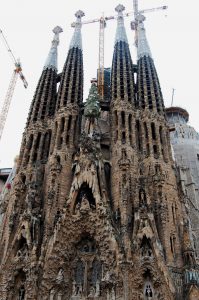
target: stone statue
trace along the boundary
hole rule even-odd
[[[100,281],[98,280],[97,279],[96,284],[95,297],[99,297],[100,295]]]
[[[90,205],[86,195],[85,193],[82,198],[80,210],[81,213],[85,213],[89,211],[90,209]]]
[[[57,284],[61,284],[64,280],[64,272],[62,268],[60,268],[58,274],[56,278],[56,282]]]
[[[19,291],[19,300],[24,300],[25,298],[25,288],[22,286]]]
[[[146,295],[147,299],[152,299],[153,295],[152,290],[149,284],[148,286],[147,284],[145,292],[145,297]]]

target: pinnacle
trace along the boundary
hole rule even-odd
[[[119,4],[115,9],[115,11],[119,13],[120,12],[124,11],[125,9],[125,7],[121,4]]]

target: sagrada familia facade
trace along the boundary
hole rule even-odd
[[[133,66],[123,19],[123,6],[119,4],[116,8],[118,15],[111,76],[111,101],[101,101],[95,83],[92,83],[87,101],[83,104],[83,60],[81,36],[81,20],[84,14],[81,10],[76,13],[76,25],[62,73],[57,75],[57,49],[61,27],[54,28],[54,39],[33,99],[22,141],[14,182],[8,197],[2,203],[3,215],[0,240],[0,300],[78,300],[82,299],[115,300],[134,300],[145,299],[168,300],[199,299],[199,271],[191,234],[190,220],[183,190],[177,179],[169,138],[169,127],[166,120],[163,99],[157,73],[147,40],[144,25],[144,18],[140,15],[138,21],[138,53],[137,68]]]

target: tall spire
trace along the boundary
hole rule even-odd
[[[75,30],[70,44],[69,49],[74,48],[78,48],[82,50],[82,44],[81,27],[82,27],[81,18],[85,15],[83,11],[79,10],[80,11],[77,11],[75,15],[77,19],[76,18],[75,26]]]
[[[59,33],[63,32],[62,28],[58,26],[57,26],[53,29],[54,35],[54,37],[52,41],[52,45],[50,50],[46,61],[44,66],[44,70],[47,69],[55,69],[57,72],[57,47],[59,44]]]
[[[145,20],[145,17],[143,15],[139,14],[136,18],[138,22],[138,59],[139,59],[144,56],[152,57],[150,49],[146,36],[146,34],[143,21]]]
[[[156,111],[159,113],[164,113],[164,107],[163,98],[159,81],[157,73],[152,56],[149,45],[147,40],[143,21],[144,23],[145,17],[140,14],[136,17],[138,24],[138,57],[137,80],[137,88],[138,102],[138,106],[143,108],[143,109],[147,108],[151,110]],[[144,87],[145,81],[147,88]]]
[[[123,10],[124,12],[125,8],[123,5],[119,4],[115,9],[115,10],[118,14],[117,21],[117,29],[115,39],[115,45],[118,42],[122,41],[128,43],[126,32],[124,25]]]
[[[81,23],[81,19],[84,15],[83,11],[80,10],[75,13],[76,18],[74,34],[71,40],[67,57],[62,73],[62,75],[58,93],[57,102],[57,108],[58,110],[61,106],[65,107],[69,103],[79,104],[79,103],[83,102],[83,64],[82,45],[81,28],[82,24]]]
[[[125,99],[131,103],[135,102],[134,91],[134,80],[133,65],[129,48],[126,32],[124,24],[123,12],[125,8],[123,5],[119,4],[115,9],[118,13],[117,22],[117,28],[116,32],[114,50],[112,64],[111,82],[112,100],[113,101],[117,99],[120,101]]]
[[[55,107],[56,103],[57,73],[57,48],[59,44],[59,34],[63,31],[61,27],[57,26],[53,29],[54,34],[54,38],[53,38],[51,47],[46,61],[40,78],[38,83],[34,97],[31,106],[27,122],[27,127],[31,121],[35,122],[37,121],[46,119],[46,117],[54,116]],[[49,86],[51,88],[49,91]]]

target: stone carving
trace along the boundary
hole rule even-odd
[[[64,272],[62,268],[60,268],[58,274],[56,278],[56,283],[58,284],[62,284],[64,280]]]

